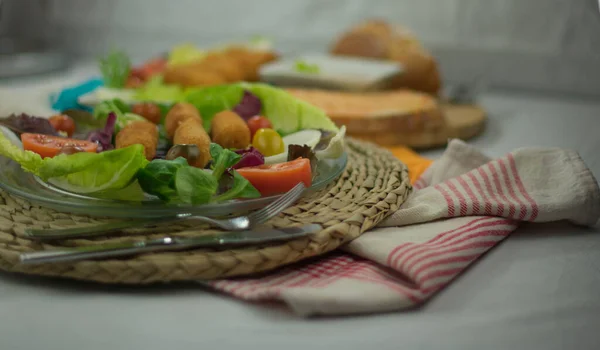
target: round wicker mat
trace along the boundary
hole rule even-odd
[[[200,249],[182,252],[149,253],[130,258],[35,265],[23,265],[19,263],[19,253],[63,247],[155,238],[170,235],[181,237],[218,232],[207,225],[189,222],[124,231],[121,235],[87,239],[66,240],[47,243],[34,242],[27,239],[23,232],[25,227],[68,227],[89,225],[108,220],[62,213],[32,205],[26,201],[12,196],[0,190],[0,269],[15,272],[118,284],[143,284],[181,280],[204,280],[243,275],[266,271],[330,251],[355,238],[376,225],[400,206],[411,191],[407,168],[389,152],[371,144],[348,139],[349,162],[344,174],[327,188],[307,196],[275,218],[268,222],[267,226],[282,227],[312,223],[322,224],[324,230],[310,237],[273,245],[258,246],[218,250]]]

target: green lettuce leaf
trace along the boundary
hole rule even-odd
[[[97,198],[126,201],[141,201],[145,199],[144,192],[138,182],[134,181],[129,185],[124,188],[118,189],[112,189],[93,193],[93,196]]]
[[[233,177],[233,186],[229,190],[222,194],[214,198],[215,202],[223,201],[241,198],[249,199],[252,198],[257,198],[261,197],[260,192],[246,179],[242,176],[235,170],[231,170]]]
[[[85,152],[68,155],[64,154],[51,158],[42,158],[34,152],[22,150],[7,139],[4,134],[0,132],[0,155],[7,157],[20,164],[23,169],[59,187],[72,192],[81,193],[91,193],[123,188],[129,185],[135,178],[137,171],[148,163],[144,154],[144,149],[142,145],[133,145],[126,148],[98,153],[89,153]]]
[[[191,204],[204,204],[210,202],[218,187],[218,181],[211,173],[202,169],[190,167],[184,157],[180,157],[174,160],[168,160],[156,159],[149,163],[145,168],[138,171],[137,178],[138,182],[143,190],[147,193],[154,195],[166,202],[181,202]]]
[[[100,103],[95,107],[92,114],[96,120],[100,121],[105,122],[110,112],[114,112],[117,116],[117,120],[115,126],[115,132],[117,132],[123,128],[128,124],[134,121],[141,121],[145,120],[143,117],[136,114],[130,112],[130,107],[123,101],[119,99],[115,99],[111,100],[107,100]]]
[[[270,120],[275,130],[284,136],[303,129],[323,129],[337,132],[338,128],[321,109],[306,102],[298,99],[286,91],[263,83],[242,83],[240,84],[259,98],[263,104],[262,109],[262,114]]]
[[[183,202],[193,204],[202,204],[210,202],[213,196],[216,192],[218,188],[218,180],[208,172],[202,169],[188,166],[178,170],[175,177],[175,186],[177,190],[177,195]]]
[[[165,202],[178,201],[179,197],[175,185],[175,176],[178,170],[189,165],[184,157],[180,157],[174,160],[168,160],[156,159],[151,162],[144,168],[139,170],[137,174],[137,181],[145,192],[156,196]]]
[[[91,153],[83,152],[70,155],[61,155],[51,158],[46,158],[38,171],[40,178],[68,191],[79,193],[91,193],[124,188],[130,185],[136,177],[137,171],[148,163],[144,154],[144,149],[142,145],[137,144],[124,148],[98,153]]]
[[[174,47],[171,50],[168,57],[168,65],[174,65],[187,63],[202,59],[206,54],[206,52],[189,43],[185,43]]]
[[[284,136],[303,129],[320,129],[338,132],[338,128],[321,109],[298,99],[284,90],[260,83],[238,83],[236,84],[222,85],[200,89],[187,95],[186,100],[196,106],[203,118],[205,129],[209,130],[211,121],[215,114],[221,111],[233,108],[241,100],[244,90],[248,90],[259,98],[262,104],[261,114],[267,117],[273,125],[274,129]]]
[[[204,128],[208,131],[210,131],[211,122],[213,117],[218,113],[225,110],[229,110],[235,107],[242,98],[244,90],[242,86],[238,84],[232,84],[230,85],[221,85],[198,89],[187,94],[186,101],[192,104],[198,109],[203,120]]]
[[[164,83],[162,75],[155,75],[148,80],[145,84],[135,90],[134,99],[140,101],[165,102],[176,102],[183,101],[186,95],[185,91],[182,87],[175,85],[168,85]]]
[[[124,87],[131,70],[131,63],[128,56],[124,52],[113,50],[106,56],[99,59],[99,66],[105,86],[112,88],[120,88]]]
[[[25,151],[20,148],[14,144],[5,136],[3,132],[0,132],[0,155],[11,159],[20,164],[23,169],[27,171],[36,175],[39,175],[39,169],[43,163],[42,157],[36,153],[29,151]]]
[[[213,165],[212,167],[213,175],[218,181],[225,171],[230,168],[234,165],[240,160],[242,156],[230,150],[226,149],[215,143],[211,143],[210,148],[210,153],[213,160]]]

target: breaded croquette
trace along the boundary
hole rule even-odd
[[[228,48],[225,52],[226,54],[236,60],[241,68],[243,69],[244,75],[242,80],[247,81],[256,81],[258,78],[258,67],[256,64],[255,56],[246,48],[239,46],[235,46]]]
[[[176,130],[174,135],[173,142],[174,145],[183,144],[193,144],[197,146],[200,152],[200,156],[195,164],[189,164],[195,167],[204,168],[211,158],[210,153],[210,145],[211,141],[209,136],[206,132],[202,125],[202,120],[197,118],[188,118],[183,121]]]
[[[245,71],[243,65],[234,57],[225,53],[220,52],[209,54],[199,63],[198,69],[207,72],[214,72],[220,75],[225,80],[228,82],[236,82],[244,80],[245,76]]]
[[[264,51],[252,50],[242,46],[232,46],[225,51],[226,55],[236,60],[241,67],[243,67],[244,72],[244,76],[243,80],[248,81],[259,81],[259,73],[260,66],[276,59],[277,57],[275,53],[268,51]]]
[[[164,82],[168,84],[180,85],[185,87],[202,86],[207,86],[223,84],[228,81],[218,72],[204,68],[201,66],[202,61],[189,63],[171,66],[166,69],[163,75]]]
[[[117,133],[115,143],[117,149],[124,148],[135,144],[139,144],[143,145],[146,159],[151,160],[155,157],[158,143],[158,129],[156,125],[147,121],[136,121],[127,125]]]
[[[165,127],[168,137],[172,139],[177,129],[182,122],[189,118],[197,119],[201,121],[202,120],[201,116],[199,112],[195,106],[189,103],[185,102],[179,102],[172,107],[168,112],[165,118]]]
[[[186,63],[173,65],[167,67],[163,74],[163,78],[165,83],[178,85],[187,87],[198,86],[207,86],[244,81],[259,81],[259,70],[262,65],[278,58],[277,54],[270,51],[254,50],[240,45],[236,45],[223,50],[210,52],[206,56],[194,61]]]
[[[247,124],[239,115],[232,111],[227,110],[216,114],[213,118],[211,124],[211,131],[212,141],[225,148],[243,149],[247,147],[251,142],[250,138],[251,136],[250,130]]]
[[[137,103],[132,106],[132,113],[136,114],[155,124],[159,123],[162,117],[161,108],[156,104],[148,102],[143,102],[141,103]]]

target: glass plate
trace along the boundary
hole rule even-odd
[[[18,163],[0,156],[0,187],[10,193],[42,206],[65,212],[77,213],[96,216],[138,218],[150,218],[160,216],[169,216],[184,213],[213,216],[223,216],[246,212],[250,210],[262,207],[278,197],[274,196],[243,200],[237,200],[201,205],[175,204],[167,204],[157,199],[149,199],[141,201],[128,201],[96,198],[64,191],[42,181],[35,176],[23,170]],[[317,175],[310,189],[312,191],[320,190],[340,176],[347,164],[347,154],[345,153],[337,159],[319,160],[317,167]]]

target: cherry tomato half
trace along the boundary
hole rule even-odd
[[[282,153],[285,151],[285,146],[282,138],[275,130],[266,128],[261,128],[256,131],[252,140],[252,145],[262,154],[267,157]]]
[[[285,193],[302,181],[307,188],[311,186],[312,176],[310,164],[309,160],[305,158],[298,158],[298,159],[284,163],[269,165],[264,165],[242,168],[236,170],[241,176],[245,178],[260,192],[262,196],[268,196],[280,193]]]
[[[155,124],[159,123],[161,119],[161,110],[159,106],[153,103],[139,103],[132,106],[132,113],[139,115],[143,117],[149,121]]]
[[[272,129],[272,125],[270,121],[265,117],[261,116],[254,116],[247,121],[247,124],[250,130],[251,134],[251,138],[253,138],[255,133],[260,129]]]
[[[140,66],[132,68],[129,76],[126,82],[126,87],[131,88],[136,88],[141,86],[149,79],[154,75],[162,73],[166,68],[167,60],[163,58],[155,58],[146,62]]]
[[[21,136],[21,140],[23,144],[23,149],[37,153],[44,158],[53,157],[60,153],[63,148],[75,148],[87,152],[93,153],[97,152],[98,145],[94,142],[59,137],[47,135],[24,133]]]
[[[76,127],[75,123],[71,117],[64,115],[56,115],[49,118],[49,123],[53,126],[55,130],[65,132],[70,138],[74,132]]]

